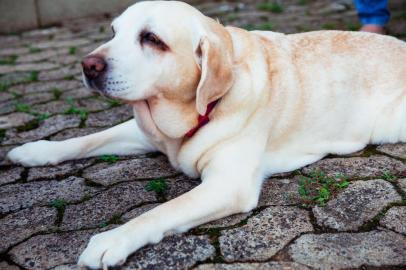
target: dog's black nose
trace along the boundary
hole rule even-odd
[[[85,57],[82,62],[83,71],[85,75],[88,79],[95,79],[106,70],[107,64],[102,56],[98,55],[90,55],[86,57]]]

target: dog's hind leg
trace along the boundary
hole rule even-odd
[[[10,151],[6,157],[14,163],[19,163],[25,166],[37,166],[49,164],[56,164],[62,161],[108,154],[116,154],[120,155],[131,154],[138,154],[155,151],[157,149],[151,144],[138,126],[135,120],[133,119],[109,129],[93,134],[81,137],[69,139],[62,141],[48,141],[42,140],[25,144]]]
[[[249,155],[250,149],[240,145],[235,149],[224,149],[223,153],[212,158],[204,165],[201,184],[192,190],[143,214],[118,228],[93,236],[85,250],[79,258],[79,265],[94,268],[107,267],[123,263],[128,255],[148,243],[157,243],[166,235],[176,232],[183,232],[195,226],[236,213],[251,211],[257,204],[259,196],[262,177],[259,163],[260,155]]]

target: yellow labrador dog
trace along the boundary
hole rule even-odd
[[[28,166],[55,164],[65,160],[109,154],[139,154],[157,150],[166,154],[174,167],[192,177],[201,177],[202,184],[177,198],[163,204],[117,228],[94,236],[79,258],[79,265],[97,268],[122,264],[130,253],[149,243],[156,243],[168,234],[186,231],[195,226],[236,213],[249,211],[257,205],[261,184],[264,178],[274,173],[291,171],[316,161],[331,153],[346,154],[359,150],[370,143],[392,143],[406,140],[406,43],[391,37],[366,33],[325,31],[288,35],[273,32],[255,31],[250,32],[234,27],[225,27],[185,3],[172,1],[137,2],[112,22],[114,38],[94,51],[82,61],[85,84],[109,96],[126,101],[133,106],[135,119],[98,133],[59,142],[41,141],[26,144],[12,150],[8,155],[9,160]]]

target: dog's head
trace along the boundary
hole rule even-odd
[[[113,38],[88,55],[82,62],[85,84],[111,97],[129,101],[148,100],[152,98],[161,98],[180,104],[193,104],[195,111],[201,114],[205,113],[207,104],[221,97],[231,86],[233,81],[232,64],[232,46],[231,37],[224,27],[215,21],[203,15],[192,7],[182,2],[170,1],[155,1],[151,2],[140,2],[130,7],[121,15],[112,22]]]

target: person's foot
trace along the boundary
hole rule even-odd
[[[361,27],[360,31],[365,32],[367,32],[379,34],[385,34],[385,32],[384,28],[380,25],[370,24],[366,24]]]

